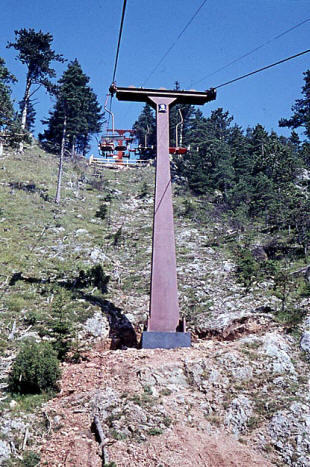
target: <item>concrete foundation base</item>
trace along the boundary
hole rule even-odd
[[[146,331],[142,333],[141,347],[144,349],[153,349],[157,348],[170,349],[182,347],[191,347],[191,340],[190,333],[186,332],[160,332]]]

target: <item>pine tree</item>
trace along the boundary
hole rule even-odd
[[[305,97],[301,99],[297,99],[292,107],[293,115],[290,119],[282,119],[278,122],[280,127],[289,127],[294,129],[298,128],[303,127],[306,135],[310,140],[310,70],[307,70],[304,74],[304,78],[305,84],[302,88],[302,93]]]
[[[299,153],[301,145],[301,143],[298,133],[293,130],[292,130],[290,138],[288,139],[288,143],[291,148],[292,146],[292,148],[295,153]]]
[[[300,150],[300,156],[304,162],[305,166],[310,170],[310,143],[308,142],[304,142]]]
[[[6,67],[4,59],[0,58],[0,130],[6,128],[12,120],[14,115],[14,111],[13,106],[11,99],[11,93],[10,84],[17,81],[14,75],[12,75]]]
[[[50,66],[52,61],[65,62],[63,56],[54,52],[50,47],[54,37],[49,33],[44,34],[41,30],[37,32],[33,29],[26,29],[15,30],[15,42],[9,42],[6,48],[15,48],[18,52],[18,60],[27,66],[26,85],[23,100],[23,105],[21,121],[21,126],[24,130],[26,126],[29,100],[31,96],[42,86],[49,90],[53,87],[49,79],[56,76],[55,70]],[[32,85],[37,85],[37,88],[31,92]]]
[[[99,104],[95,94],[88,84],[90,79],[84,74],[80,65],[76,59],[68,65],[68,68],[58,82],[56,97],[56,101],[53,111],[49,112],[49,118],[41,122],[49,127],[43,133],[39,135],[39,139],[45,148],[53,152],[59,152],[63,135],[63,126],[66,117],[66,132],[67,136],[66,143],[66,148],[71,152],[76,149],[85,155],[91,135],[99,132],[101,128],[103,115]]]
[[[138,120],[134,123],[133,128],[135,130],[139,145],[144,146],[146,142],[148,146],[156,144],[156,117],[155,119],[154,111],[147,102],[144,106],[142,111],[138,118]]]
[[[11,74],[5,65],[5,61],[0,57],[0,130],[3,134],[0,138],[0,153],[2,153],[4,144],[9,145],[14,147],[22,142],[25,137],[24,133],[21,128],[21,122],[18,113],[14,111],[13,104],[11,97],[11,91],[10,84],[11,84],[17,81],[14,75]]]
[[[211,185],[210,171],[211,163],[207,149],[208,145],[208,128],[207,119],[205,118],[200,110],[196,110],[188,138],[190,143],[190,149],[187,154],[181,157],[176,160],[177,170],[179,175],[186,178],[189,186],[192,191],[197,194],[205,194],[210,189]]]
[[[142,159],[144,155],[147,158],[155,157],[156,153],[156,119],[154,113],[154,111],[147,102],[144,106],[142,111],[137,120],[133,126],[138,143],[142,148],[151,148],[147,150],[144,150],[142,154]]]
[[[226,112],[219,108],[211,113],[211,115],[208,119],[204,118],[200,110],[195,111],[188,130],[187,139],[190,145],[191,149],[184,159],[184,163],[179,165],[180,170],[188,179],[189,186],[194,193],[201,194],[217,189],[221,191],[226,199],[228,191],[231,187],[235,176],[233,167],[234,159],[233,154],[229,145],[229,139],[231,131],[230,125],[233,118]]]

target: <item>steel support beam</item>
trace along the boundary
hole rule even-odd
[[[169,150],[169,107],[175,100],[174,98],[164,97],[151,97],[152,102],[156,105],[157,139],[156,178],[155,189],[154,215],[153,230],[152,261],[151,286],[150,315],[148,325],[148,331],[167,332],[175,332],[179,323],[179,309],[177,291],[177,280],[173,213]]]
[[[165,348],[186,347],[190,346],[190,336],[183,327],[182,332],[178,332],[180,323],[178,297],[174,229],[169,150],[169,110],[172,105],[179,103],[201,105],[215,98],[216,94],[214,89],[205,92],[131,88],[120,88],[112,85],[110,89],[111,94],[116,93],[116,97],[120,100],[129,101],[147,102],[156,110],[157,132],[157,153],[153,232],[152,255],[150,311],[147,330],[142,337],[142,348]]]

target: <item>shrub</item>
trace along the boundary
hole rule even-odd
[[[33,451],[28,451],[24,453],[22,463],[21,461],[21,466],[24,467],[34,467],[38,465],[40,461],[40,455]]]
[[[83,182],[87,182],[89,186],[87,188],[88,191],[96,190],[99,191],[103,191],[104,187],[105,187],[106,183],[102,178],[98,180],[96,179],[92,179],[88,180],[86,177],[86,181],[84,178],[83,181]],[[81,180],[80,178],[79,182]]]
[[[106,204],[101,204],[96,212],[95,217],[102,219],[102,220],[105,219],[106,216],[108,212],[108,208]]]
[[[80,270],[78,279],[74,282],[76,287],[83,287],[94,286],[98,288],[103,293],[107,293],[107,286],[111,277],[105,274],[101,265],[98,264],[85,271],[84,270]]]
[[[46,342],[37,343],[33,341],[27,341],[22,347],[14,363],[9,376],[9,387],[12,392],[25,394],[26,393],[38,393],[57,389],[57,381],[60,376],[59,362],[51,344]]]
[[[52,346],[56,353],[58,360],[65,360],[67,353],[71,350],[72,344],[72,325],[69,321],[65,316],[63,312],[59,317],[59,318],[53,321],[51,325],[51,330],[48,334],[55,339],[52,342]]]
[[[138,192],[137,198],[141,199],[145,198],[148,194],[148,186],[146,182],[144,181],[140,187],[139,194]]]
[[[8,307],[10,311],[19,312],[23,310],[27,305],[27,304],[26,300],[22,297],[18,295],[11,295],[8,300],[7,303],[7,307]]]
[[[34,311],[29,311],[25,316],[24,318],[25,324],[30,325],[34,325],[40,320],[40,316],[38,312]]]
[[[185,199],[182,204],[183,204],[183,216],[191,218],[195,212],[195,208],[193,203],[192,200]]]
[[[304,280],[299,286],[298,289],[298,294],[302,297],[310,297],[310,284],[309,282]]]
[[[122,240],[122,226],[115,232],[117,233],[113,234],[113,241],[112,243],[114,247],[118,246],[118,243],[119,245],[121,238]]]
[[[255,259],[252,253],[248,249],[239,247],[235,251],[236,261],[237,271],[236,269],[238,279],[243,285],[246,289],[248,291],[253,283],[258,277],[260,268],[259,264]]]
[[[148,434],[152,436],[156,436],[161,434],[164,432],[159,428],[153,427],[155,428],[151,428],[148,432]]]

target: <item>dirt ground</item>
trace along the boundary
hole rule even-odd
[[[139,373],[144,368],[158,370],[167,362],[178,362],[185,358],[197,358],[200,354],[208,352],[208,348],[199,348],[149,351],[132,349],[124,351],[109,351],[99,345],[95,350],[87,353],[80,364],[64,364],[61,383],[61,392],[53,399],[48,402],[43,409],[48,427],[48,433],[42,441],[41,465],[52,467],[100,467],[104,465],[99,444],[96,440],[92,425],[96,408],[92,402],[98,392],[104,392],[108,388],[134,395],[140,386]],[[126,440],[109,438],[108,432],[105,442],[105,463],[114,462],[118,467],[141,466],[155,467],[194,466],[219,467],[266,467],[274,465],[247,444],[237,441],[235,437],[225,431],[223,427],[218,427],[212,434],[200,415],[199,399],[193,410],[198,422],[189,424],[185,421],[186,413],[180,410],[177,416],[171,412],[168,401],[166,405],[175,421],[167,430],[155,436],[149,436],[143,441],[132,438]],[[174,392],[169,395],[170,402],[173,402]],[[103,423],[103,431],[107,430]],[[223,344],[215,343],[216,347]],[[210,348],[210,352],[215,350]]]

